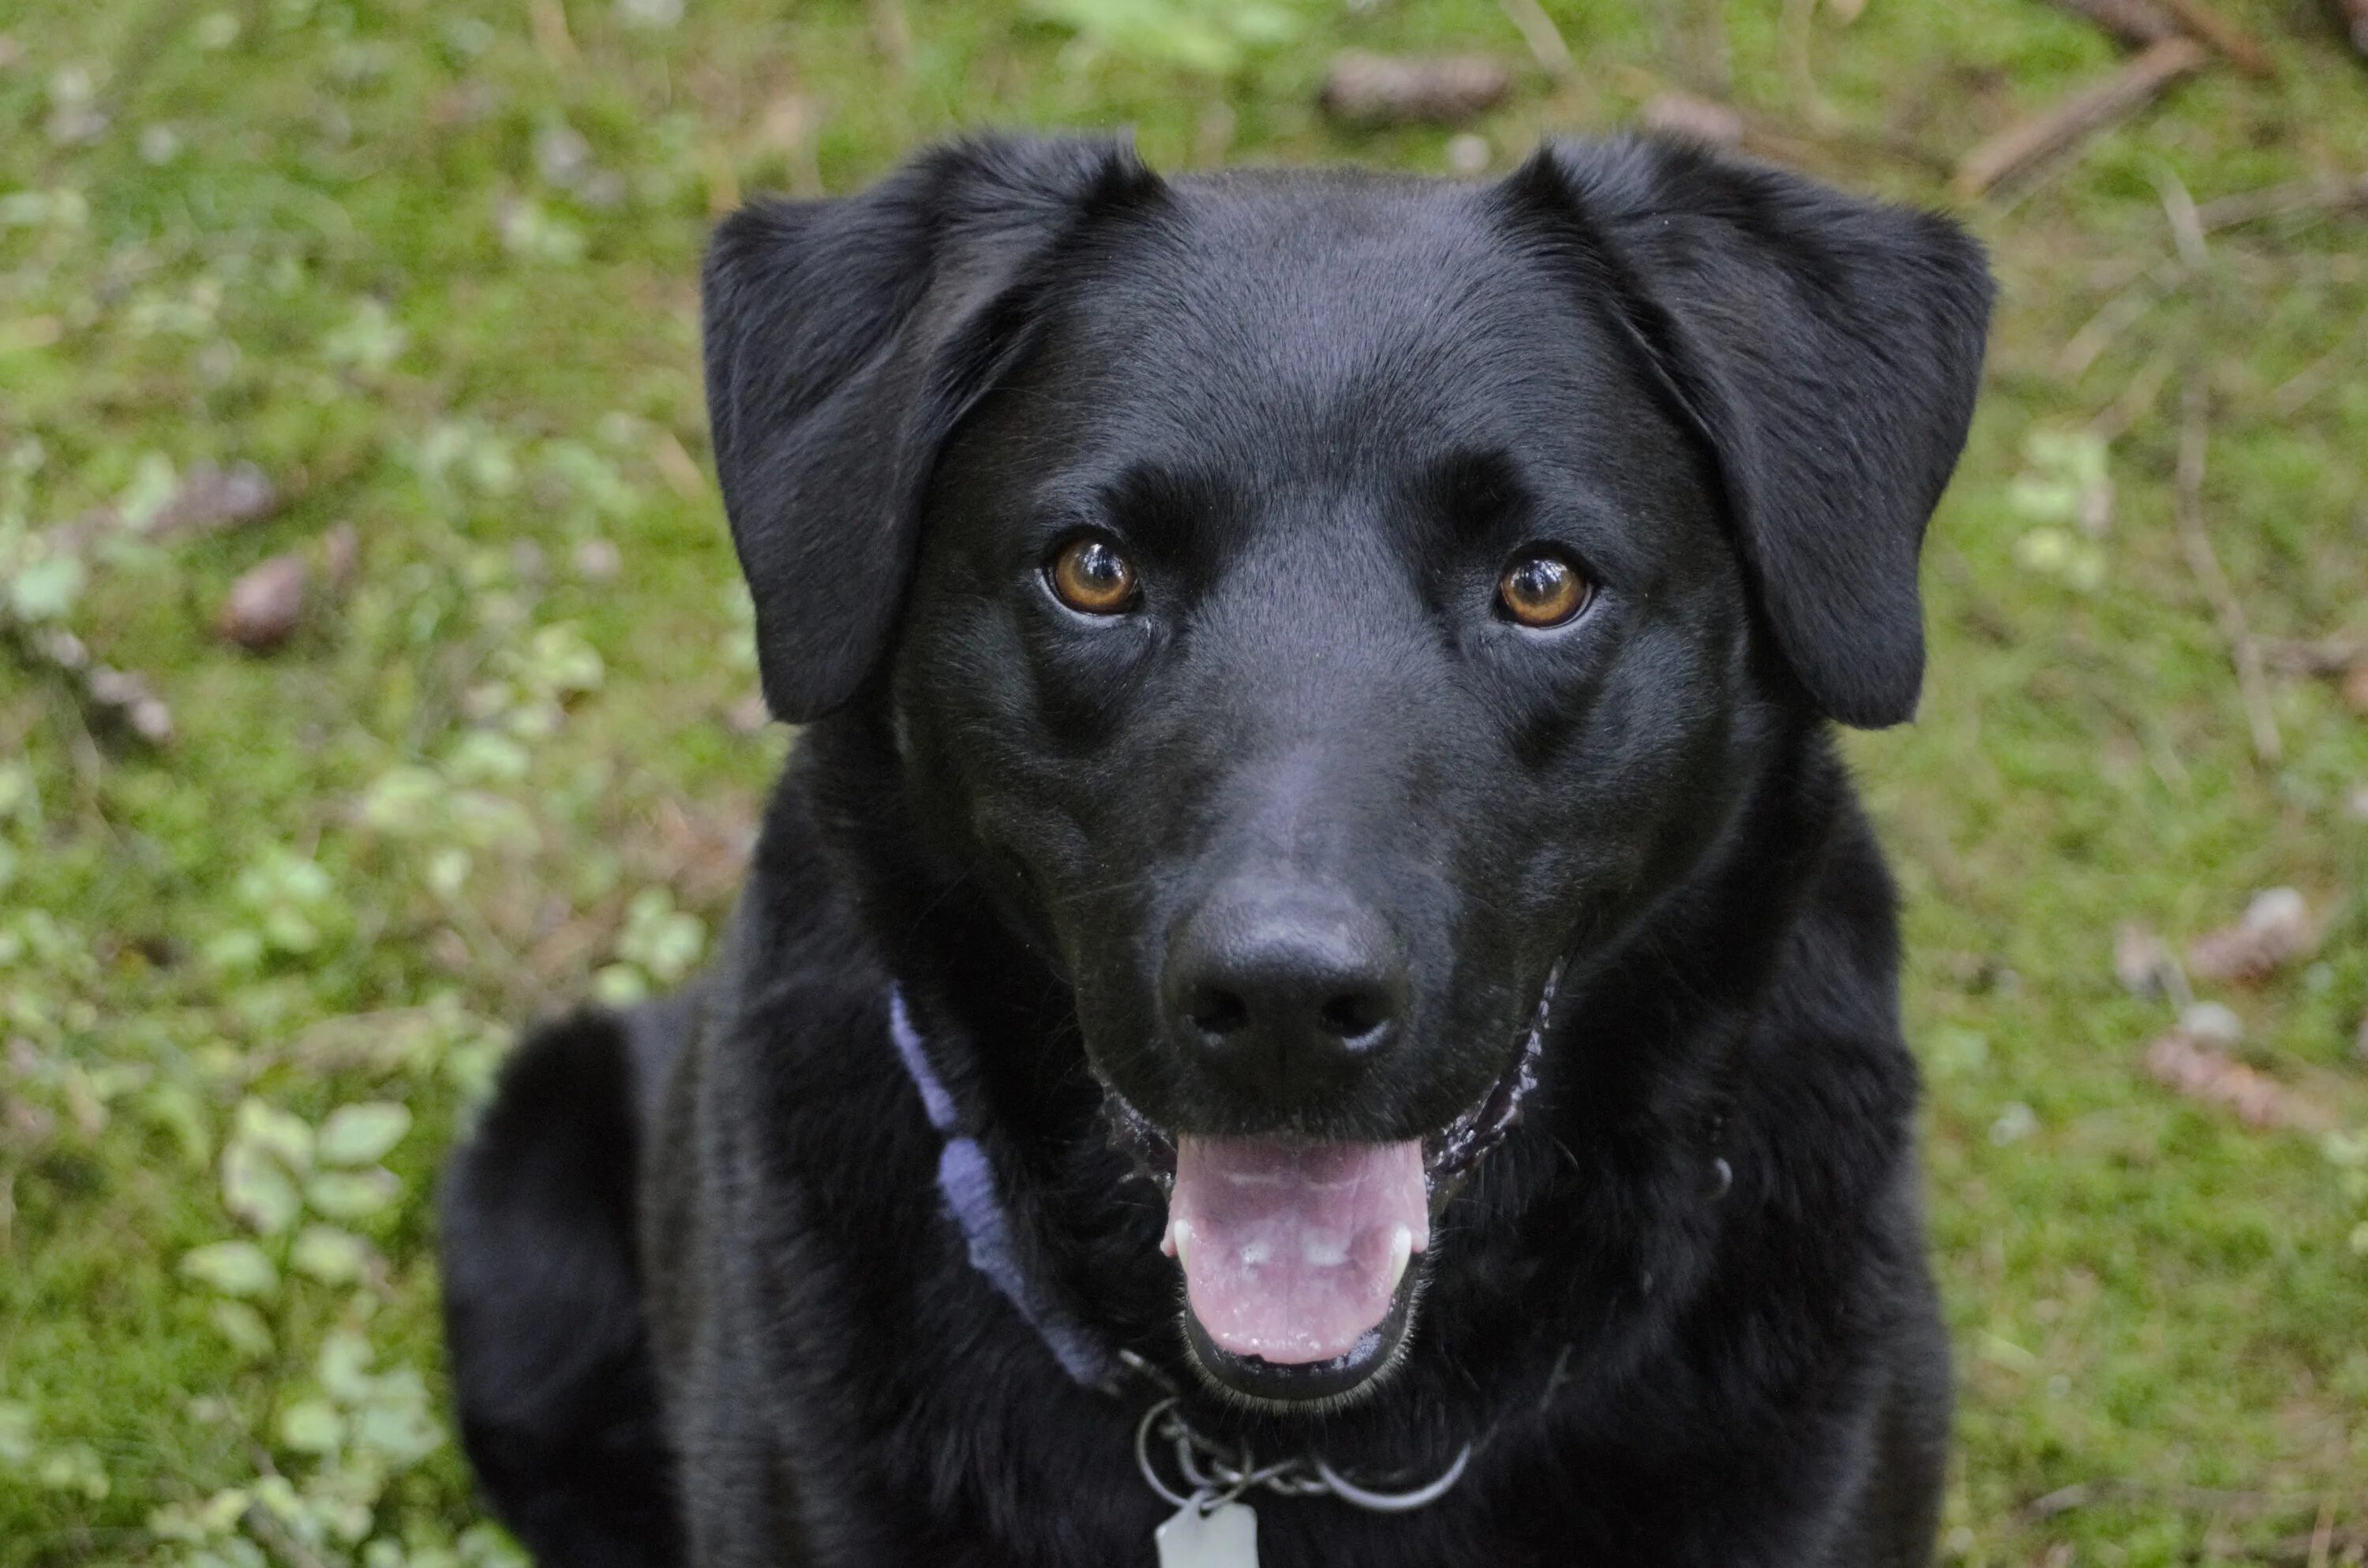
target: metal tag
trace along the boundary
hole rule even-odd
[[[1238,1501],[1227,1502],[1203,1513],[1197,1502],[1190,1503],[1154,1532],[1160,1568],[1258,1568],[1257,1521],[1253,1508]]]

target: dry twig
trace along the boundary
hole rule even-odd
[[[2190,270],[2182,260],[2175,256],[2160,263],[2112,297],[2066,341],[2056,360],[2057,373],[2067,378],[2078,377],[2101,358],[2123,333],[2177,289]]]
[[[2041,113],[2009,127],[1975,147],[1960,162],[1953,186],[1960,197],[1970,199],[1984,194],[2024,174],[2047,158],[2066,151],[2094,132],[2138,110],[2179,80],[2207,63],[2208,52],[2192,39],[2177,36],[2155,43],[2101,80]]]
[[[2190,35],[2210,45],[2248,75],[2266,80],[2276,75],[2275,63],[2265,49],[2246,32],[2219,15],[2202,0],[2158,0]]]
[[[900,78],[909,71],[913,44],[912,29],[901,0],[870,0],[869,14],[874,47],[893,74]]]
[[[1503,62],[1490,55],[1390,56],[1355,50],[1341,51],[1333,58],[1320,93],[1321,107],[1336,119],[1356,124],[1375,126],[1417,123],[1456,124],[1485,113],[1504,101],[1512,88],[1512,74]]]
[[[1538,0],[1499,0],[1499,7],[1520,33],[1540,66],[1558,82],[1568,80],[1575,73],[1575,63],[1567,44]]]
[[[1816,83],[1813,61],[1814,27],[1820,0],[1785,0],[1780,25],[1780,38],[1782,55],[1802,114],[1813,126],[1828,131],[1839,123],[1841,117],[1822,93]]]
[[[570,32],[564,9],[559,0],[531,0],[529,7],[530,29],[538,51],[554,70],[574,71],[582,65],[581,56]]]
[[[2325,1133],[2337,1124],[2331,1110],[2320,1101],[2276,1081],[2213,1047],[2198,1043],[2182,1030],[2174,1030],[2152,1043],[2145,1060],[2149,1075],[2185,1097],[2231,1109],[2246,1125],[2259,1129]]]
[[[9,633],[29,662],[56,675],[72,687],[80,702],[97,720],[152,747],[161,748],[170,744],[176,733],[171,710],[138,674],[118,670],[95,659],[83,641],[63,628],[20,625],[0,614],[0,633]]]
[[[2286,966],[2307,957],[2317,945],[2317,935],[2304,896],[2289,886],[2265,890],[2251,900],[2238,921],[2199,936],[2190,946],[2188,964],[2193,973],[2208,982],[2256,985]]]
[[[2330,5],[2352,48],[2364,60],[2368,60],[2368,0],[2330,0]]]
[[[2097,438],[2109,444],[2117,440],[2149,415],[2175,368],[2176,355],[2167,347],[2157,349],[2133,377],[2121,394],[2090,421],[2089,428]]]
[[[2204,0],[2057,0],[2066,8],[2078,13],[2131,47],[2146,47],[2182,33],[2212,47],[2250,75],[2266,78],[2275,74],[2274,62],[2258,41],[2211,9]]]
[[[2207,398],[2203,387],[2191,380],[2185,391],[2177,475],[2177,522],[2191,566],[2214,609],[2235,665],[2258,759],[2265,765],[2275,766],[2282,757],[2282,744],[2271,708],[2260,652],[2252,638],[2243,608],[2216,554],[2204,522],[2202,501],[2208,438]]]
[[[2088,19],[2125,44],[2140,49],[2176,35],[2181,30],[2177,21],[2151,0],[2057,0],[2060,5]]]
[[[2368,663],[2368,639],[2331,638],[2317,640],[2272,639],[2260,643],[2265,663],[2283,672],[2315,676],[2338,676]]]
[[[1638,118],[1645,129],[1728,149],[1737,148],[1756,157],[1793,167],[1815,169],[1839,156],[1879,158],[1945,177],[1953,168],[1952,160],[1906,136],[1864,131],[1840,125],[1822,129],[1796,127],[1753,116],[1720,99],[1670,88],[1651,73],[1625,67],[1615,72],[1623,88],[1644,100]]]
[[[2181,1510],[2205,1511],[2239,1517],[2259,1517],[2292,1510],[2296,1503],[2292,1495],[2272,1491],[2203,1487],[2111,1478],[2066,1485],[2032,1501],[2018,1512],[2024,1522],[2037,1523],[2106,1501],[2121,1498],[2139,1499]],[[2338,1505],[2368,1506],[2368,1498],[2339,1499]]]
[[[2202,270],[2209,262],[2206,236],[2196,204],[2184,184],[2167,164],[2158,163],[2151,176],[2164,210],[2180,264],[2191,272]]]
[[[2199,220],[2208,233],[2296,212],[2340,210],[2354,208],[2368,208],[2368,174],[2352,176],[2314,179],[2283,184],[2220,198],[2198,207]]]

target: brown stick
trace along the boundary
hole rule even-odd
[[[79,638],[59,627],[25,625],[0,615],[0,633],[7,633],[28,661],[65,681],[92,717],[120,730],[151,747],[161,748],[171,744],[176,732],[170,710],[138,674],[119,670],[96,660]]]
[[[2276,75],[2276,63],[2261,45],[2244,31],[2220,16],[2202,0],[2159,0],[2189,34],[2209,44],[2247,74],[2265,80]]]
[[[2350,639],[2338,637],[2318,640],[2274,639],[2261,642],[2265,662],[2282,671],[2307,676],[2332,676],[2348,674],[2353,667],[2368,664],[2368,638]]]
[[[1358,125],[1459,124],[1496,108],[1510,94],[1513,74],[1503,62],[1491,55],[1388,56],[1363,51],[1343,51],[1332,59],[1318,97],[1322,108],[1335,119]]]
[[[1826,129],[1792,127],[1780,120],[1749,115],[1721,100],[1670,87],[1654,73],[1633,67],[1618,67],[1613,74],[1623,88],[1644,101],[1637,120],[1646,130],[1725,148],[1736,148],[1762,160],[1813,170],[1835,156],[1881,158],[1945,178],[1954,165],[1947,155],[1907,138],[1879,131],[1864,132],[1847,127]]]
[[[2197,217],[2208,233],[2292,213],[2339,210],[2356,207],[2368,209],[2368,174],[2356,176],[2300,181],[2233,194],[2200,205]]]
[[[1972,149],[1960,163],[1953,185],[1958,195],[1966,199],[1981,196],[2108,125],[2140,109],[2180,79],[2201,68],[2210,57],[2193,40],[2177,36],[2154,43],[2106,77],[2037,115],[2012,125]]]
[[[2331,7],[2355,51],[2368,61],[2368,0],[2330,0]]]
[[[2206,396],[2202,386],[2191,380],[2185,391],[2177,473],[2177,519],[2190,565],[2214,608],[2235,666],[2257,756],[2263,765],[2275,766],[2282,757],[2282,744],[2271,708],[2260,652],[2250,633],[2244,609],[2214,549],[2203,519],[2202,499],[2208,437]]]
[[[1498,0],[1500,9],[1520,31],[1539,65],[1557,83],[1570,79],[1575,74],[1575,62],[1565,39],[1537,0]]]
[[[2151,0],[2057,0],[2060,5],[2088,19],[2126,45],[2142,48],[2176,35],[2181,30],[2177,21]]]

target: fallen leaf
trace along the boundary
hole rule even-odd
[[[288,552],[269,558],[245,573],[233,586],[218,621],[220,635],[249,652],[267,653],[284,643],[301,621],[308,595],[310,570],[302,555]]]
[[[1671,92],[1657,95],[1644,105],[1639,119],[1646,130],[1695,141],[1714,147],[1733,149],[1741,143],[1747,130],[1742,114],[1727,105],[1689,94]]]
[[[146,520],[143,530],[152,540],[206,535],[262,519],[278,510],[281,501],[277,488],[260,468],[250,462],[238,462],[226,469],[205,463],[190,470],[174,492]]]
[[[2189,952],[2190,967],[2197,976],[2209,981],[2256,983],[2313,949],[2315,939],[2306,903],[2296,890],[2281,886],[2257,893],[2237,923],[2196,938]]]
[[[2232,1049],[2243,1040],[2245,1029],[2242,1018],[2232,1009],[2217,1002],[2199,1002],[2185,1007],[2180,1015],[2179,1029],[2191,1040],[2206,1048],[2223,1050]]]
[[[1320,107],[1335,119],[1352,124],[1376,126],[1420,123],[1455,124],[1483,114],[1503,102],[1512,90],[1512,74],[1505,62],[1489,55],[1391,56],[1356,50],[1340,51],[1332,60],[1319,95]]]
[[[2340,688],[2342,700],[2356,714],[2368,718],[2368,659],[2353,665],[2343,679]]]
[[[2155,1041],[2146,1051],[2146,1064],[2149,1074],[2165,1086],[2191,1099],[2233,1110],[2243,1122],[2254,1128],[2324,1132],[2337,1124],[2328,1108],[2219,1051],[2198,1042],[2182,1029],[2176,1029]]]
[[[771,722],[772,714],[761,692],[752,692],[733,705],[726,715],[727,725],[734,733],[745,735],[757,733]]]

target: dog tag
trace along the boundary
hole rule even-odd
[[[1256,1512],[1248,1506],[1236,1501],[1224,1503],[1203,1513],[1196,1502],[1189,1504],[1155,1531],[1159,1568],[1258,1568]]]

